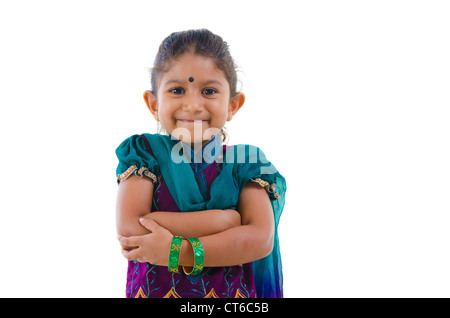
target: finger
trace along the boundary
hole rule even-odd
[[[118,235],[118,239],[121,245],[129,247],[134,248],[139,246],[139,242],[138,238],[134,236],[130,237],[126,237],[124,236]]]
[[[140,258],[141,257],[141,253],[140,248],[136,248],[138,249],[128,250],[122,249],[122,253],[124,257],[128,260],[136,260]]]
[[[140,218],[139,220],[142,226],[143,226],[151,232],[154,233],[159,226],[159,224],[158,223],[151,219],[145,218]]]

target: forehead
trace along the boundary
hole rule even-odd
[[[168,71],[164,73],[161,80],[161,84],[172,79],[187,81],[191,77],[195,78],[195,82],[207,79],[210,80],[214,79],[215,80],[226,83],[227,81],[224,72],[217,67],[215,62],[212,58],[194,54],[192,53],[186,53],[169,62]]]

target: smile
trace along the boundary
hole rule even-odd
[[[186,123],[199,123],[206,122],[209,120],[194,120],[182,119],[178,119],[178,121]]]

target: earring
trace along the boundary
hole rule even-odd
[[[157,113],[155,117],[156,121],[159,121],[159,117]]]
[[[227,121],[231,121],[231,120],[233,116],[230,114],[229,116],[228,114]]]

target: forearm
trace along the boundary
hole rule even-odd
[[[207,210],[191,212],[163,212],[161,211],[148,213],[144,212],[138,213],[118,214],[117,218],[117,234],[128,237],[145,235],[151,232],[140,224],[139,219],[140,217],[153,220],[173,234],[185,237],[185,238],[206,236],[220,232],[239,225],[241,221],[240,215],[236,210]],[[122,245],[122,249],[130,250],[132,247]]]
[[[253,225],[244,225],[235,227],[219,233],[202,237],[198,237],[202,243],[205,255],[204,266],[208,267],[227,266],[232,266],[251,262],[262,258],[268,255],[272,251],[273,245],[273,231],[263,231],[260,227]],[[194,261],[193,250],[188,241],[183,240],[180,256],[180,265],[187,266],[193,266]]]
[[[274,232],[275,234],[273,211],[269,198],[264,189],[255,184],[248,183],[241,192],[238,204],[238,211],[240,211],[242,225],[216,234],[204,236],[199,238],[203,246],[205,257],[204,262],[204,266],[214,267],[217,266],[231,266],[251,262],[262,258],[270,254],[273,248]],[[180,258],[181,264],[185,266],[192,266],[194,262],[193,250],[189,242],[184,241],[182,247]]]
[[[174,235],[178,235],[186,238],[193,237],[201,237],[215,234],[240,225],[241,220],[238,212],[234,210],[216,210],[207,210],[191,212],[153,212],[145,215],[145,218],[150,218],[168,230]]]
[[[136,259],[154,264],[167,266],[169,253],[168,252],[173,235],[179,235],[185,238],[196,237],[200,239],[204,250],[204,266],[211,267],[231,266],[251,262],[265,257],[272,251],[274,235],[274,219],[271,203],[264,189],[254,184],[248,183],[241,191],[237,208],[240,213],[234,210],[214,210],[191,212],[162,212],[144,213],[146,205],[139,209],[133,209],[133,199],[126,206],[126,213],[121,213],[120,204],[118,210],[118,229],[134,232],[129,234],[130,238],[125,234],[119,235],[119,241],[127,251],[123,251],[125,257],[130,260]],[[178,264],[185,266],[193,266],[194,262],[193,250],[188,241],[183,240]],[[146,236],[142,234],[152,233]]]

